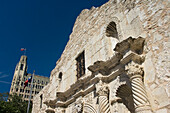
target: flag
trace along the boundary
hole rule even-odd
[[[26,50],[26,48],[22,48],[19,50],[24,51]]]
[[[24,86],[24,90],[25,88],[28,84],[29,81],[30,83],[32,79],[32,75],[28,78],[29,79],[25,81]]]

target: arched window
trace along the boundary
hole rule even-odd
[[[113,22],[110,22],[106,29],[106,36],[110,37],[114,37],[114,38],[118,39],[118,34],[116,26],[116,23],[112,21]]]

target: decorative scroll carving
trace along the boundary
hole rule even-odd
[[[144,73],[143,69],[140,65],[135,63],[132,60],[132,62],[128,64],[125,68],[126,71],[128,76],[129,76],[131,80],[132,89],[134,104],[136,113],[137,112],[145,112],[149,110],[150,110],[150,106],[147,96],[144,85],[142,81],[142,77]]]

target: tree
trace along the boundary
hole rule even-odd
[[[10,95],[7,93],[0,93],[0,113],[25,113],[27,112],[27,108],[28,102],[26,102],[22,101],[22,97],[15,95],[17,94],[11,95]],[[30,105],[29,113],[31,113],[31,111],[32,107]],[[8,102],[7,100],[7,96],[9,100]]]

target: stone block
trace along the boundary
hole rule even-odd
[[[169,101],[168,96],[164,88],[163,87],[159,87],[155,89],[152,91],[152,93],[156,99],[156,100],[158,103],[158,108],[160,108],[164,107],[168,105],[170,105],[170,99]]]
[[[154,82],[151,86],[150,84],[150,89],[152,90],[156,88],[157,86]]]
[[[140,20],[143,21],[147,18],[147,17],[144,10],[141,10],[139,14],[138,12]]]
[[[163,38],[162,35],[157,32],[156,31],[153,35],[153,39],[155,40],[152,41],[156,42],[162,39]]]
[[[129,24],[133,21],[132,20],[136,18],[137,16],[136,12],[133,10],[129,10],[131,11],[127,13],[126,17]]]
[[[168,110],[169,109],[163,108],[165,109],[160,109],[155,112],[157,113],[169,113]]]
[[[143,29],[139,18],[137,17],[138,18],[134,18],[131,23],[130,26],[131,24],[131,29],[132,29],[130,33],[129,34],[130,36],[139,37],[139,36],[143,31]]]
[[[119,12],[115,14],[115,18],[116,16],[121,22],[123,20],[125,16],[122,12]]]

